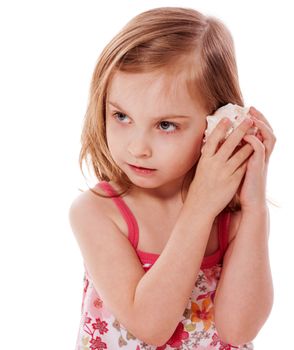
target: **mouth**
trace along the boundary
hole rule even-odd
[[[143,176],[151,176],[156,170],[157,169],[152,169],[148,168],[140,167],[134,165],[128,164],[128,165],[133,172],[138,175]]]
[[[133,165],[134,164],[129,164],[130,166],[138,169],[147,170],[157,170],[155,169],[142,167]]]

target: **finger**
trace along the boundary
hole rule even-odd
[[[247,143],[239,149],[227,162],[227,164],[229,168],[231,173],[232,173],[242,165],[245,160],[251,155],[254,150],[251,144]]]
[[[237,182],[239,183],[242,179],[247,169],[247,165],[248,161],[245,162],[234,172],[235,173],[233,174],[237,176]]]
[[[227,132],[227,131],[231,125],[231,121],[227,118],[223,118],[216,126],[208,137],[202,149],[202,154],[204,154],[207,156],[213,156],[218,148],[220,142],[224,139]]]
[[[244,138],[244,140],[250,144],[253,148],[254,149],[254,153],[252,155],[253,159],[255,159],[259,165],[265,162],[266,162],[266,148],[265,146],[256,136],[252,135],[245,135]]]
[[[253,117],[254,123],[258,129],[258,134],[256,135],[258,138],[264,145],[266,149],[266,157],[268,161],[268,159],[274,148],[276,142],[276,138],[271,128],[263,122]]]
[[[233,153],[236,148],[240,143],[247,132],[252,126],[253,125],[253,121],[249,118],[245,118],[242,122],[228,137],[220,148],[218,152],[218,157],[226,161]]]
[[[262,134],[263,138],[271,138],[272,135],[273,137],[273,130],[266,124],[260,120],[254,117],[252,117],[252,121],[253,120],[255,125],[258,129],[258,131]]]
[[[236,192],[236,194],[240,195],[241,188],[244,181],[244,176],[247,170],[248,160],[246,160],[234,173],[233,175],[237,185],[238,185]]]
[[[260,111],[258,111],[255,107],[251,106],[249,110],[249,114],[256,118],[257,119],[262,121],[272,130],[273,130],[269,122]]]

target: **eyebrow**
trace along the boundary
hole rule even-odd
[[[171,119],[182,118],[189,119],[187,118],[192,118],[191,116],[183,115],[168,114],[166,115],[159,116],[152,118],[152,122],[153,121],[164,119]],[[122,108],[115,102],[109,101],[107,101],[109,104],[118,109],[123,113],[129,116],[130,116],[130,114]]]

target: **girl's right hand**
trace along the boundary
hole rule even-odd
[[[253,148],[248,142],[237,151],[236,148],[242,140],[247,131],[251,128],[253,122],[250,118],[246,118],[229,136],[219,148],[219,144],[224,140],[227,130],[231,125],[231,121],[225,117],[218,124],[208,138],[202,149],[202,154],[199,159],[193,180],[190,185],[186,200],[189,199],[190,203],[197,203],[197,206],[213,217],[216,217],[228,204],[236,193],[239,186],[245,173],[249,156],[253,153]]]

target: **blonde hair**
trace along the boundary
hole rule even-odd
[[[111,156],[107,145],[105,123],[106,100],[108,88],[112,78],[116,71],[133,72],[146,72],[171,68],[187,59],[190,65],[179,66],[183,69],[187,69],[187,82],[190,92],[197,91],[200,95],[208,114],[212,114],[215,110],[229,102],[244,106],[242,95],[239,85],[233,40],[229,31],[219,19],[205,15],[193,9],[176,7],[162,7],[146,11],[136,16],[125,25],[103,50],[96,65],[92,78],[88,105],[84,121],[81,139],[81,149],[79,157],[80,168],[83,174],[82,164],[85,159],[89,171],[89,164],[93,167],[96,177],[101,181],[115,181],[123,190],[119,195],[124,194],[132,185],[129,179],[115,163]],[[230,209],[238,208],[238,203],[234,200],[230,205]],[[196,170],[197,163],[193,166]]]

